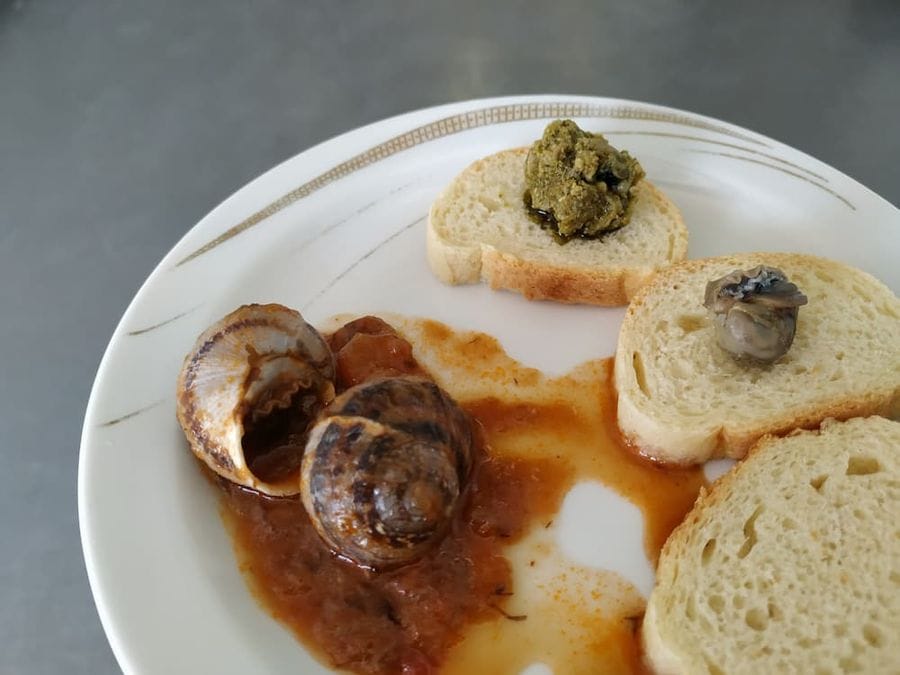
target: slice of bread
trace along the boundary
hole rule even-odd
[[[686,258],[688,233],[679,211],[661,192],[646,180],[639,182],[633,213],[628,225],[597,240],[574,239],[561,246],[529,216],[523,203],[525,188],[524,167],[528,147],[500,152],[475,162],[458,175],[431,206],[427,230],[427,257],[434,274],[447,284],[467,284],[484,280],[493,287],[518,291],[528,298],[611,306],[624,305],[658,269]]]
[[[878,416],[823,424],[820,432],[801,431],[784,438],[766,437],[750,452],[750,456],[701,495],[690,513],[665,544],[658,564],[657,584],[651,594],[642,629],[646,659],[657,674],[824,673],[900,673],[900,424]]]
[[[755,441],[766,433],[781,434],[800,427],[815,428],[825,417],[845,418],[875,414],[894,416],[900,403],[900,302],[891,290],[868,274],[844,264],[808,255],[776,253],[754,253],[687,261],[659,273],[632,301],[621,327],[615,359],[615,384],[618,394],[618,423],[624,435],[641,453],[662,463],[686,465],[718,457],[741,458]],[[747,270],[761,264],[781,268],[810,300],[800,309],[795,340],[787,354],[770,366],[741,365],[717,345],[713,323],[703,304],[706,283],[736,269]]]

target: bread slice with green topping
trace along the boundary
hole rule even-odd
[[[618,394],[618,423],[624,435],[645,455],[667,464],[694,464],[718,457],[742,458],[756,440],[765,434],[782,434],[799,427],[814,428],[826,417],[845,418],[875,414],[895,416],[900,405],[900,301],[890,289],[869,274],[844,264],[808,255],[777,253],[752,253],[688,261],[661,272],[633,299],[621,326],[615,359],[615,384]],[[735,270],[748,270],[762,264],[781,269],[808,299],[808,304],[799,308],[795,339],[787,354],[771,365],[758,365],[737,361],[718,344],[712,319],[703,303],[706,284]]]
[[[658,675],[769,673],[900,673],[900,424],[878,416],[823,424],[819,432],[801,431],[784,438],[766,437],[750,451],[749,457],[702,494],[689,514],[664,545],[658,565],[656,586],[650,596],[642,628],[646,659]]]
[[[466,284],[484,281],[493,287],[517,291],[528,298],[611,306],[624,305],[659,270],[686,257],[688,233],[678,208],[646,179],[637,184],[635,201],[629,224],[598,239],[574,239],[561,245],[529,215],[522,200],[526,189],[524,169],[528,148],[517,148],[500,152],[475,162],[458,175],[431,206],[427,228],[427,255],[431,269],[438,278],[449,284]]]

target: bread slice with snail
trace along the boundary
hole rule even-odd
[[[742,458],[750,446],[764,434],[782,434],[799,427],[816,428],[825,417],[845,418],[875,414],[896,415],[900,406],[900,301],[890,289],[869,274],[839,262],[808,255],[781,253],[750,253],[688,261],[665,269],[635,296],[622,323],[615,359],[618,423],[624,435],[643,454],[662,463],[682,465],[700,463],[716,457]]]
[[[569,120],[553,122],[534,146],[505,150],[474,162],[455,178],[431,206],[427,228],[427,257],[433,273],[443,282],[455,285],[485,282],[497,289],[509,289],[532,299],[611,306],[624,305],[659,270],[686,257],[688,232],[677,206],[646,178],[640,165],[629,154],[612,148],[601,135],[582,132]]]

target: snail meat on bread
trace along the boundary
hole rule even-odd
[[[762,363],[772,363],[786,354],[794,340],[800,306],[807,304],[807,298],[794,283],[790,282],[784,272],[777,268],[760,265],[748,271],[736,270],[707,284],[704,305],[713,312],[717,340],[720,346],[737,359]]]

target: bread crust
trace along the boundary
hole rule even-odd
[[[649,605],[645,613],[641,626],[641,640],[644,663],[656,675],[680,675],[686,671],[681,661],[675,653],[667,647],[660,633],[655,606]]]
[[[620,401],[618,411],[620,426],[641,429],[640,434],[624,434],[628,443],[641,455],[657,463],[673,467],[686,467],[714,459],[742,459],[760,438],[768,435],[782,436],[795,430],[817,430],[824,419],[831,418],[841,421],[857,417],[880,416],[890,418],[896,418],[896,407],[900,400],[900,388],[889,390],[876,390],[858,398],[837,398],[823,405],[812,405],[779,418],[760,420],[758,425],[740,426],[718,426],[712,429],[674,429],[642,412],[629,400]]]
[[[429,212],[426,240],[427,259],[434,274],[444,282],[453,285],[486,282],[494,289],[505,289],[520,293],[530,300],[547,300],[571,304],[590,304],[604,306],[621,306],[627,304],[640,288],[648,282],[658,270],[670,264],[684,259],[687,254],[688,232],[679,210],[662,192],[648,181],[640,182],[641,198],[650,201],[671,220],[668,257],[664,264],[649,258],[645,264],[626,266],[609,264],[604,266],[564,265],[554,264],[523,254],[513,253],[485,242],[463,243],[448,240],[440,234],[443,225],[440,212],[446,201],[451,199],[452,183],[434,202]],[[456,180],[468,174],[489,174],[499,155],[513,156],[524,164],[528,148],[515,148],[481,159],[469,166]],[[526,227],[535,227],[522,204],[518,216]],[[547,232],[546,239],[547,246],[559,246]],[[604,240],[597,240],[597,245],[602,246]],[[625,227],[640,226],[637,222]]]
[[[483,247],[481,265],[482,278],[494,289],[505,289],[517,291],[530,300],[551,300],[563,303],[596,304],[606,306],[617,306],[627,304],[629,296],[626,290],[626,278],[635,277],[630,283],[631,287],[639,286],[642,281],[648,281],[653,272],[643,274],[635,270],[616,268],[600,270],[579,270],[546,265],[501,252],[492,247]]]

